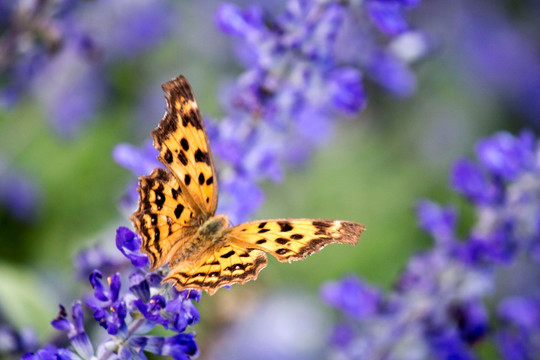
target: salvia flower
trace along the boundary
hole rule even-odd
[[[27,353],[23,358],[35,360],[44,359],[146,359],[145,352],[172,357],[176,359],[188,360],[199,352],[193,334],[187,331],[188,327],[199,322],[200,316],[191,300],[199,301],[200,293],[196,291],[181,291],[161,285],[162,273],[148,271],[148,258],[139,250],[141,239],[127,228],[121,227],[117,230],[116,239],[117,247],[126,258],[125,263],[131,266],[118,266],[124,271],[113,273],[104,280],[101,270],[95,269],[89,274],[89,280],[94,292],[85,296],[83,301],[77,301],[73,304],[71,319],[62,305],[56,319],[52,321],[53,328],[66,332],[71,345],[69,349],[48,345],[38,351]],[[99,343],[92,342],[89,333],[93,334],[97,331],[88,332],[84,329],[92,324],[87,320],[83,322],[83,304],[90,310],[95,321],[104,332]],[[169,330],[169,336],[158,336],[148,333],[157,326]]]
[[[54,130],[61,136],[72,137],[78,134],[86,123],[95,118],[95,110],[102,106],[109,87],[108,71],[120,61],[137,56],[160,43],[171,34],[171,29],[177,21],[166,1],[149,2],[142,0],[131,1],[119,0],[107,2],[87,2],[76,0],[54,1],[50,0],[38,1],[13,0],[0,4],[0,74],[2,78],[0,85],[0,105],[12,107],[23,95],[33,96],[42,105]]]
[[[20,331],[16,331],[13,327],[3,323],[0,327],[0,357],[5,358],[12,358],[19,357],[25,353],[37,350],[39,346],[37,335],[34,331],[28,328],[24,328]]]
[[[220,183],[219,212],[226,213],[234,224],[244,221],[262,204],[263,194],[257,184],[264,180],[282,181],[284,175],[284,166],[297,165],[305,161],[315,147],[330,138],[336,119],[358,115],[367,105],[367,95],[364,88],[365,77],[371,78],[397,96],[411,95],[414,90],[414,77],[404,56],[400,57],[398,47],[391,48],[392,41],[411,32],[404,16],[405,12],[417,5],[417,1],[372,1],[357,2],[302,0],[287,0],[283,12],[268,12],[263,7],[254,5],[243,8],[231,3],[223,3],[215,14],[215,21],[221,31],[237,40],[237,56],[245,68],[238,77],[225,85],[220,97],[225,113],[221,120],[205,119],[213,155],[219,159],[217,170]],[[146,149],[137,150],[126,145],[119,145],[113,153],[118,162],[139,176],[140,167],[131,164],[150,164],[145,159]],[[134,189],[126,198],[135,202]]]
[[[457,235],[457,213],[455,209],[441,206],[427,200],[421,201],[417,207],[420,226],[436,240],[433,248],[412,258],[390,292],[384,293],[350,276],[322,288],[322,300],[343,312],[344,320],[336,325],[332,339],[333,351],[339,358],[348,359],[364,357],[374,359],[476,359],[475,346],[478,342],[495,341],[502,359],[534,359],[540,350],[538,346],[540,303],[538,302],[540,265],[536,256],[540,237],[539,217],[540,211],[540,147],[532,134],[525,132],[517,136],[502,132],[479,141],[476,148],[477,161],[461,160],[456,163],[451,176],[454,189],[466,198],[476,210],[476,223],[463,238]],[[485,304],[488,299],[499,303],[493,311],[489,311]],[[512,285],[503,285],[508,278],[512,279]]]
[[[51,322],[52,326],[58,330],[66,332],[71,343],[77,354],[83,359],[92,357],[94,354],[93,346],[84,328],[83,319],[83,312],[81,302],[74,302],[72,309],[72,321],[69,320],[65,309],[61,304],[59,313],[56,319]]]

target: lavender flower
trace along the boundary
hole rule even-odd
[[[343,323],[337,325],[333,339],[334,353],[345,359],[363,357],[374,359],[429,359],[476,359],[473,346],[479,342],[494,339],[500,349],[500,356],[506,359],[519,359],[534,358],[537,350],[539,302],[526,294],[537,294],[539,290],[535,275],[529,278],[520,273],[507,274],[513,268],[501,268],[501,265],[512,264],[515,269],[526,265],[529,273],[539,274],[538,261],[533,250],[538,247],[540,203],[540,184],[538,155],[540,147],[529,132],[516,136],[503,132],[479,141],[476,149],[478,161],[462,160],[457,162],[451,177],[454,188],[471,202],[477,212],[477,222],[463,240],[456,235],[457,213],[455,209],[442,207],[430,201],[419,202],[418,211],[421,227],[434,237],[436,244],[431,250],[412,258],[397,282],[393,291],[385,295],[353,277],[325,285],[322,290],[323,300],[341,311],[346,317]],[[510,296],[500,301],[496,314],[490,314],[484,303],[496,291],[500,293],[498,297]],[[511,291],[495,288],[499,283],[497,277],[512,276],[515,286]],[[489,319],[495,316],[499,318],[497,323]]]
[[[6,324],[0,325],[0,357],[5,358],[12,358],[19,357],[28,352],[37,350],[39,346],[37,335],[30,328],[25,328],[18,332],[13,328]]]
[[[3,81],[0,85],[0,104],[7,106],[14,105],[22,95],[32,95],[42,104],[54,129],[63,137],[72,137],[80,132],[84,125],[94,118],[96,109],[101,106],[108,90],[106,75],[117,62],[140,54],[158,44],[171,33],[175,18],[166,2],[126,1],[118,0],[110,2],[53,1],[49,0],[30,2],[21,0],[3,4],[0,26],[3,30],[0,39],[0,71]]]
[[[186,332],[187,328],[199,321],[199,313],[191,302],[200,300],[200,293],[196,291],[180,291],[160,285],[162,274],[147,272],[148,260],[140,251],[141,239],[127,228],[121,227],[117,231],[116,246],[132,265],[130,272],[126,279],[122,280],[123,275],[117,272],[107,278],[107,284],[104,284],[101,271],[95,270],[88,276],[94,292],[85,296],[84,303],[92,312],[93,318],[106,333],[103,341],[98,344],[93,344],[83,322],[83,302],[77,301],[73,304],[71,320],[62,304],[57,319],[52,321],[53,327],[67,333],[71,345],[70,349],[47,346],[36,352],[26,354],[23,359],[46,359],[50,358],[81,359],[145,358],[143,352],[147,352],[187,360],[199,352],[193,334]],[[172,332],[171,336],[157,336],[148,334],[155,326],[160,326]]]
[[[504,2],[475,0],[467,3],[463,8],[463,13],[458,15],[462,31],[459,35],[458,42],[464,61],[466,75],[476,86],[480,85],[482,91],[494,97],[493,101],[497,103],[503,102],[522,116],[525,120],[537,126],[540,112],[539,102],[540,92],[540,69],[537,65],[540,61],[539,48],[535,32],[531,30],[538,12],[536,4],[522,4],[520,12],[529,16],[513,16],[506,7]]]
[[[501,354],[506,359],[514,360],[531,358],[540,351],[540,345],[537,340],[540,329],[540,304],[537,299],[524,297],[510,297],[500,303],[497,310],[499,320],[505,325],[496,334],[497,343]]]
[[[366,106],[367,98],[363,84],[365,76],[373,78],[398,96],[411,94],[414,88],[414,78],[405,61],[396,54],[400,51],[389,50],[391,41],[376,41],[381,30],[390,40],[411,33],[404,19],[404,12],[416,5],[416,1],[370,1],[361,3],[334,1],[310,1],[288,0],[282,13],[271,15],[258,6],[250,6],[244,9],[229,3],[220,6],[215,15],[216,24],[224,33],[239,39],[238,55],[246,70],[225,87],[221,101],[226,113],[220,122],[207,118],[206,125],[213,154],[219,159],[220,198],[218,211],[227,214],[233,223],[245,221],[263,202],[263,194],[257,184],[266,179],[282,181],[285,165],[296,165],[306,160],[313,149],[331,136],[335,118],[356,116]],[[122,152],[121,164],[140,176],[130,163],[140,163],[134,159],[146,158],[146,150],[135,151],[124,144],[114,150],[115,158]],[[134,199],[135,195],[127,195],[127,199]]]

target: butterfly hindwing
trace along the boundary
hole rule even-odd
[[[249,249],[239,247],[232,245],[225,245],[225,246],[213,249],[202,256],[200,260],[194,263],[179,263],[176,267],[172,269],[164,280],[174,283],[180,289],[188,289],[205,290],[211,295],[215,293],[220,287],[237,283],[244,283],[250,280],[255,280],[258,274],[267,264],[267,259],[265,254],[261,251],[253,248]]]
[[[248,248],[254,248],[268,252],[282,262],[300,260],[311,254],[320,250],[325,246],[332,243],[342,243],[355,245],[364,229],[363,225],[354,222],[317,219],[277,219],[273,220],[254,221],[242,224],[233,227],[228,230],[227,236],[231,238],[231,243]]]
[[[149,257],[152,269],[159,267],[170,261],[174,253],[173,248],[183,245],[180,240],[185,239],[197,231],[198,216],[182,196],[182,191],[177,180],[169,171],[157,168],[148,176],[140,176],[138,189],[139,195],[139,207],[131,217],[135,228],[142,238],[142,244],[141,248]]]
[[[197,103],[190,85],[182,75],[162,85],[166,95],[168,109],[160,124],[152,133],[154,145],[159,152],[158,159],[176,176],[185,195],[186,200],[192,207],[208,217],[214,215],[217,205],[217,184],[211,151],[209,145],[205,128]]]

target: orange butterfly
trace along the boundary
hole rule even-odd
[[[267,265],[266,251],[282,262],[302,259],[331,243],[356,244],[365,227],[355,222],[312,219],[279,219],[248,222],[231,227],[226,215],[215,215],[218,198],[217,180],[205,127],[190,85],[183,75],[163,85],[167,100],[168,110],[158,127],[152,133],[154,145],[159,152],[158,158],[168,169],[157,168],[148,176],[139,177],[139,204],[131,219],[142,240],[141,250],[149,256],[152,271],[168,263],[171,270],[163,281],[173,282],[179,289],[189,289],[206,290],[211,296],[222,286],[256,279],[259,271]]]

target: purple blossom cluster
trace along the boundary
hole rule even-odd
[[[33,330],[29,328],[25,328],[18,331],[12,327],[6,324],[2,324],[0,327],[0,356],[3,358],[12,358],[19,357],[23,354],[30,351],[35,351],[39,348],[39,344],[37,336]]]
[[[475,344],[488,341],[497,347],[500,358],[511,360],[534,359],[540,351],[538,337],[540,333],[540,288],[537,280],[540,272],[540,175],[539,146],[531,133],[525,132],[518,136],[502,132],[479,141],[476,147],[477,161],[462,159],[456,162],[451,175],[452,185],[455,191],[465,197],[475,209],[477,218],[475,224],[464,237],[457,234],[457,210],[426,200],[419,202],[417,209],[420,226],[435,239],[433,248],[412,258],[400,276],[391,292],[386,293],[369,285],[354,275],[326,285],[321,289],[321,296],[326,303],[340,310],[343,320],[335,326],[332,340],[334,356],[341,359],[476,359]]]
[[[415,90],[415,79],[408,66],[408,61],[421,55],[427,45],[425,39],[410,28],[405,20],[405,13],[419,2],[401,0],[356,2],[301,0],[287,0],[283,11],[273,15],[259,6],[250,6],[244,9],[229,3],[220,6],[215,15],[218,27],[226,34],[239,40],[238,55],[245,68],[244,72],[223,88],[221,99],[225,114],[220,121],[207,118],[206,123],[212,150],[219,160],[218,172],[220,185],[219,212],[225,213],[236,223],[246,220],[262,203],[264,195],[256,183],[268,179],[278,182],[284,178],[284,166],[302,163],[315,147],[330,137],[335,119],[359,114],[368,101],[363,85],[364,77],[369,77],[397,96],[407,96]],[[146,174],[146,164],[153,162],[157,152],[147,146],[137,151],[122,145],[113,152],[117,162],[139,175]],[[398,42],[406,40],[410,45],[408,58],[399,49]],[[132,167],[139,158],[144,165]]]
[[[461,31],[456,42],[462,48],[458,50],[464,60],[463,64],[468,83],[485,95],[493,97],[492,102],[503,104],[518,114],[527,122],[539,127],[540,103],[540,47],[537,40],[537,33],[534,25],[539,12],[538,4],[525,2],[516,7],[514,11],[509,11],[504,1],[494,1],[476,0],[465,3],[458,15]]]
[[[42,105],[53,128],[60,136],[71,137],[79,133],[85,123],[95,117],[95,112],[102,104],[110,85],[107,80],[108,72],[121,61],[133,57],[158,44],[169,34],[173,19],[169,7],[164,0],[149,2],[143,0],[129,1],[124,0],[85,2],[77,0],[43,1],[1,0],[0,6],[0,107],[12,106],[24,95],[31,95]]]
[[[51,323],[53,327],[66,333],[71,346],[67,348],[48,345],[39,350],[30,352],[22,357],[26,360],[69,359],[73,360],[88,359],[146,359],[144,352],[167,356],[180,360],[187,360],[197,355],[198,350],[194,334],[186,331],[189,326],[199,322],[199,314],[191,300],[200,301],[200,291],[178,291],[173,287],[161,286],[163,275],[158,271],[149,273],[147,256],[140,252],[141,239],[134,233],[125,227],[117,228],[116,241],[117,249],[130,261],[129,271],[114,272],[109,275],[105,284],[102,271],[95,269],[87,275],[94,292],[85,296],[83,301],[77,301],[73,303],[70,317],[64,306],[60,305],[58,316]],[[98,344],[92,342],[86,328],[90,323],[84,319],[83,305],[91,312],[94,320],[105,333]],[[77,267],[88,268],[88,256],[79,256]],[[167,330],[167,336],[153,335],[152,330],[158,326]]]
[[[87,123],[96,118],[97,111],[102,108],[107,95],[114,87],[110,74],[119,63],[125,65],[125,60],[138,56],[159,44],[170,34],[175,18],[166,0],[149,2],[145,0],[116,0],[108,1],[50,0],[31,1],[19,0],[0,0],[0,108],[6,109],[14,106],[25,96],[31,97],[42,107],[51,126],[56,133],[65,138],[72,138],[79,134]],[[6,168],[11,176],[2,176],[0,183],[0,205],[18,219],[25,221],[33,219],[39,206],[38,185],[31,179],[19,175],[16,169]],[[10,164],[13,160],[7,158],[6,163]]]

